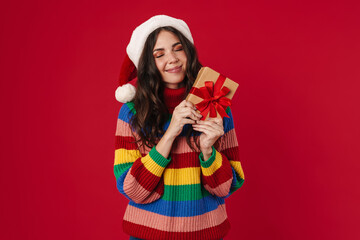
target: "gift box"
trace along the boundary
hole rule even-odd
[[[226,108],[231,105],[231,100],[234,95],[237,88],[239,84],[233,81],[208,67],[202,67],[200,70],[191,90],[185,100],[192,102],[196,107],[198,112],[200,112],[202,116],[202,120],[209,118],[218,118],[229,117],[226,113]]]

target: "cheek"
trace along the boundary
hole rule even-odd
[[[182,52],[182,53],[179,57],[183,63],[186,63],[187,62],[187,58],[185,52]]]
[[[160,60],[155,58],[155,63],[157,68],[160,72],[164,69],[164,65],[163,61]]]

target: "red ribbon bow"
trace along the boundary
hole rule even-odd
[[[192,88],[190,92],[191,93],[204,99],[201,102],[195,105],[200,112],[203,117],[200,119],[204,120],[210,111],[210,118],[215,118],[218,112],[221,117],[230,117],[226,113],[226,108],[231,105],[231,100],[225,96],[230,92],[230,89],[224,86],[222,87],[223,83],[224,83],[226,78],[224,76],[220,75],[216,82],[209,81],[205,81],[205,86],[200,88]]]

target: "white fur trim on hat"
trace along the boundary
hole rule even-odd
[[[118,101],[124,103],[129,102],[134,99],[136,91],[136,89],[132,84],[128,83],[121,86],[120,86],[116,89],[115,93],[115,97],[117,100]]]
[[[144,47],[145,42],[148,36],[155,30],[160,27],[169,26],[173,27],[180,31],[190,42],[194,43],[190,30],[187,24],[182,20],[171,17],[164,15],[158,15],[151,18],[137,27],[133,32],[129,43],[126,50],[129,57],[136,67],[138,69],[138,63]]]

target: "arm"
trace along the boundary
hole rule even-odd
[[[118,190],[128,198],[134,202],[143,204],[152,202],[158,199],[162,196],[164,189],[164,184],[162,180],[162,175],[166,166],[172,160],[169,158],[165,158],[153,147],[147,155],[142,156],[138,149],[129,124],[129,120],[131,117],[131,105],[124,104],[121,109],[117,120],[115,160],[114,165],[114,172],[116,179]]]
[[[210,153],[212,154],[206,155],[207,150],[199,155],[202,174],[202,181],[206,190],[212,194],[221,197],[227,197],[242,186],[244,180],[244,176],[239,157],[239,149],[232,116],[230,109],[228,107],[227,112],[230,118],[224,118],[223,127],[224,125],[224,135],[219,138],[219,147],[216,148],[212,145]]]
[[[137,150],[137,145],[134,138],[128,121],[135,112],[132,103],[124,104],[120,111],[117,124],[114,172],[117,180],[118,190],[131,200],[137,203],[149,203],[158,199],[163,195],[164,187],[164,183],[162,177],[166,167],[172,159],[169,156],[172,145],[175,139],[180,133],[184,125],[189,123],[193,123],[201,117],[200,113],[195,118],[195,112],[191,103],[184,101],[175,108],[171,121],[167,130],[156,146],[154,146],[146,156],[141,156],[140,150]]]

